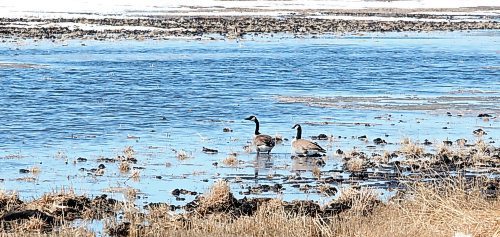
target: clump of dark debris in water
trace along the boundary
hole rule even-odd
[[[198,215],[205,216],[210,214],[219,213],[229,214],[234,217],[253,215],[259,207],[277,200],[269,198],[249,198],[245,197],[241,199],[236,199],[231,192],[227,181],[218,181],[212,187],[208,193],[198,196],[191,202],[182,207],[190,215]],[[322,206],[315,201],[307,200],[297,200],[289,202],[283,201],[279,201],[281,206],[285,212],[296,215],[300,215],[325,217],[340,213],[354,207],[358,208],[362,211],[367,212],[371,211],[376,206],[383,203],[374,194],[370,196],[364,191],[344,191],[343,196],[336,201],[333,201],[326,206]],[[327,185],[322,185],[325,187],[317,187],[329,195],[333,195],[337,192],[337,188]],[[365,207],[355,207],[360,205],[357,200],[362,200]],[[176,209],[176,207],[168,206],[169,209]],[[156,204],[152,207],[162,205]]]
[[[205,147],[203,147],[202,150],[202,152],[209,154],[214,154],[218,153],[218,150]]]
[[[52,194],[44,194],[41,198],[28,202],[24,202],[18,199],[17,195],[0,194],[0,222],[5,231],[9,230],[13,224],[19,223],[34,218],[38,218],[43,224],[44,229],[49,230],[63,221],[72,221],[76,219],[101,219],[107,216],[114,215],[120,207],[122,203],[105,195],[98,196],[92,199],[84,196],[76,195],[72,193],[56,193]]]

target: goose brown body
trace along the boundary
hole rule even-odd
[[[322,147],[315,143],[301,138],[302,132],[301,126],[298,123],[291,128],[297,130],[297,136],[293,139],[291,144],[293,152],[298,155],[303,155],[307,156],[314,155],[327,152]]]
[[[275,141],[271,136],[263,134],[260,134],[259,129],[259,122],[256,116],[251,116],[247,118],[244,119],[247,120],[254,121],[256,125],[256,126],[253,138],[253,145],[256,147],[257,153],[263,152],[267,152],[269,154],[275,145]]]

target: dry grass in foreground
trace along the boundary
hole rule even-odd
[[[412,185],[406,194],[394,198],[386,204],[374,205],[374,200],[378,197],[370,190],[345,190],[336,202],[342,202],[351,206],[348,210],[332,216],[320,216],[309,213],[290,212],[280,200],[272,199],[262,203],[253,215],[235,217],[223,212],[205,214],[195,213],[180,215],[165,215],[169,211],[161,206],[150,210],[148,215],[141,219],[138,214],[122,234],[128,233],[134,236],[285,236],[433,236],[452,236],[460,234],[475,236],[500,236],[500,199],[496,196],[488,196],[485,192],[485,184],[489,182],[489,192],[492,188],[498,188],[498,181],[472,181],[477,183],[468,184],[465,180],[449,179],[438,183]],[[224,203],[230,191],[227,185],[218,182],[204,198],[201,208],[207,210],[207,206]],[[114,225],[120,226],[118,222]]]
[[[500,236],[500,199],[498,195],[499,184],[498,180],[452,178],[431,183],[413,183],[405,193],[401,193],[384,205],[377,200],[378,195],[369,189],[351,189],[343,190],[339,198],[319,210],[306,205],[298,205],[302,210],[297,211],[297,205],[290,207],[290,203],[275,199],[263,199],[258,202],[258,208],[249,215],[236,215],[227,211],[233,203],[227,201],[234,200],[227,182],[219,181],[205,194],[201,197],[195,210],[182,214],[171,212],[168,205],[159,205],[152,207],[145,213],[133,206],[123,208],[123,219],[108,218],[104,220],[107,233],[112,236],[284,236],[425,236],[454,236],[460,233],[466,236]],[[0,232],[0,236],[77,236],[90,236],[93,234],[82,227],[71,227],[69,221],[45,234],[36,228],[42,225],[35,220],[14,226],[8,234]],[[328,208],[334,206],[347,207],[338,214],[328,212]],[[11,197],[4,195],[4,206]],[[296,201],[300,204],[308,202]]]

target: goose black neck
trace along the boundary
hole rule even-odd
[[[255,135],[260,135],[259,128],[259,122],[256,118],[255,121],[254,121],[256,125],[255,131]]]
[[[301,139],[301,137],[302,131],[301,126],[297,126],[297,134],[296,139]]]

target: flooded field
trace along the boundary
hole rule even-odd
[[[38,198],[44,193],[64,189],[95,197],[104,194],[119,201],[132,194],[138,207],[160,202],[180,207],[195,199],[199,193],[205,193],[217,180],[226,179],[236,198],[251,197],[280,198],[285,201],[310,200],[326,203],[337,198],[346,187],[371,187],[383,201],[391,197],[408,182],[418,177],[428,179],[459,174],[499,180],[500,106],[500,56],[498,31],[365,34],[297,38],[286,35],[246,37],[240,40],[92,41],[52,41],[13,40],[0,44],[0,163],[0,186],[1,190],[18,192],[22,199]],[[290,143],[295,135],[292,125],[302,124],[303,138],[312,139],[328,151],[325,156],[312,158],[292,157]],[[254,114],[260,119],[260,131],[280,139],[270,154],[257,155],[251,144],[255,123],[243,119]]]

